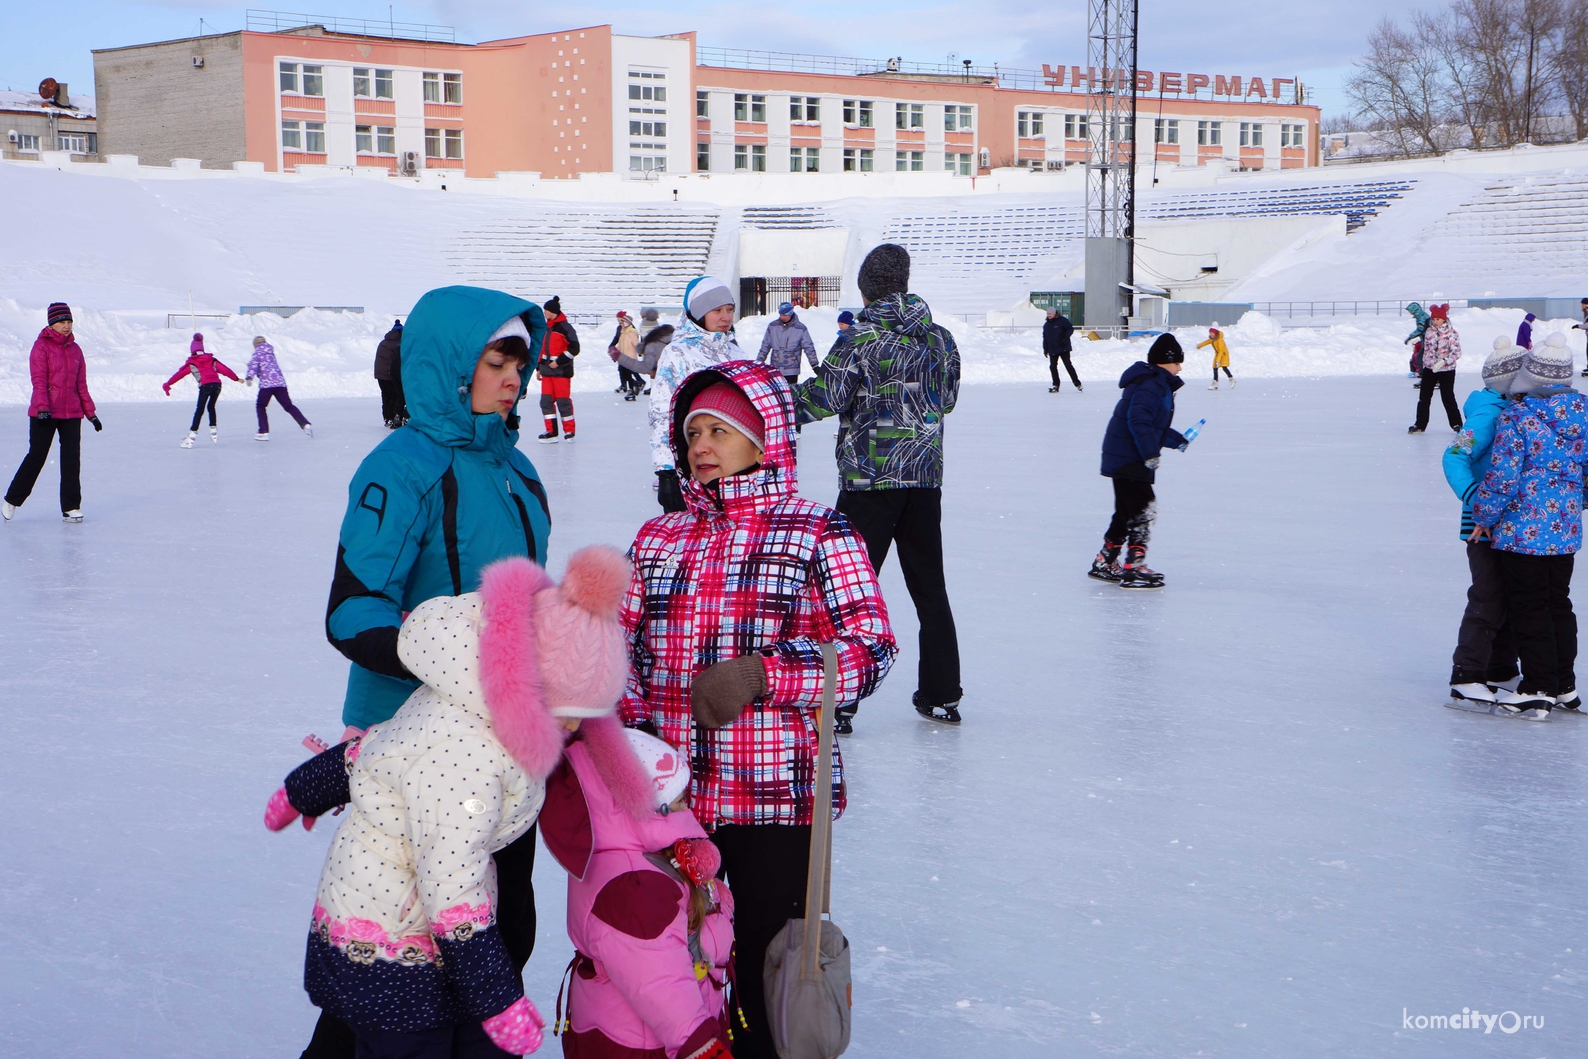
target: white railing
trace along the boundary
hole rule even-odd
[[[259,9],[247,9],[245,24],[246,29],[255,32],[277,33],[317,26],[331,33],[389,39],[407,39],[440,43],[456,43],[455,27],[414,23],[350,18],[282,12]]]

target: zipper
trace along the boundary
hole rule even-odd
[[[536,544],[527,508],[523,501],[514,491],[510,477],[504,479],[507,493],[517,508],[523,529],[528,557],[533,561],[539,561]]]

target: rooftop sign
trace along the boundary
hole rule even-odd
[[[1138,93],[1181,97],[1219,99],[1249,102],[1272,102],[1297,104],[1303,101],[1305,94],[1301,85],[1293,78],[1274,78],[1252,77],[1138,70],[1136,77]],[[1094,82],[1109,90],[1119,83],[1128,86],[1130,72],[1124,68],[1111,73],[1105,68],[1100,75],[1096,67],[1054,66],[1044,63],[1042,68],[1044,84],[1051,87],[1069,87],[1074,91],[1089,91]]]

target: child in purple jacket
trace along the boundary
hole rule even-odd
[[[246,369],[246,381],[251,386],[257,377],[260,388],[256,401],[258,428],[255,441],[270,441],[270,434],[267,407],[271,399],[275,399],[309,437],[313,437],[312,425],[290,399],[287,386],[272,347],[263,336],[255,336],[253,343],[254,350]]]

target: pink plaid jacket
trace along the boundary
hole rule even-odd
[[[766,428],[765,462],[758,470],[702,486],[688,478],[682,484],[688,511],[661,515],[642,526],[630,552],[635,572],[622,615],[630,640],[631,676],[620,708],[625,724],[653,723],[661,738],[691,754],[693,813],[708,830],[724,824],[810,824],[817,739],[813,713],[821,702],[823,673],[819,643],[832,641],[838,652],[837,704],[854,703],[872,693],[890,668],[898,649],[864,543],[841,513],[797,496],[792,395],[778,372],[742,359],[714,365],[690,375],[675,395],[674,444],[680,469],[689,465],[681,448],[676,414],[704,387],[725,378],[741,387],[763,417]],[[765,658],[768,690],[733,723],[714,732],[694,725],[689,702],[693,677],[713,664],[753,652]],[[846,801],[841,758],[834,748],[834,813],[841,813]]]

